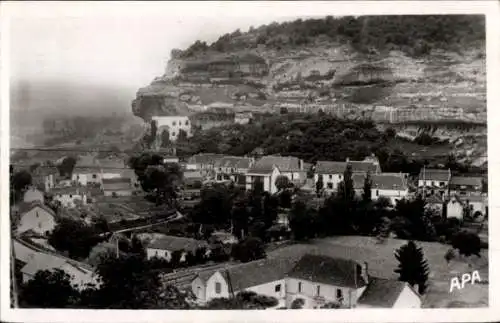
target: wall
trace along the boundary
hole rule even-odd
[[[21,216],[19,224],[17,228],[17,232],[20,233],[30,230],[30,229],[40,234],[44,236],[46,231],[52,231],[55,226],[55,221],[54,217],[48,212],[39,206],[36,206]]]
[[[85,194],[81,195],[65,194],[61,194],[63,195],[58,195],[54,196],[54,200],[56,200],[60,202],[62,206],[70,208],[76,207],[75,206],[74,200],[76,199],[81,201],[84,205],[87,204],[87,197]]]
[[[425,180],[425,184],[424,185],[424,180],[419,179],[418,184],[419,187],[423,187],[425,185],[429,186],[440,187],[444,188],[448,186],[449,181],[441,181]],[[441,183],[444,183],[444,185],[439,184]]]
[[[170,132],[170,140],[174,141],[177,140],[179,132],[181,129],[185,131],[188,137],[191,136],[191,122],[187,116],[153,116],[152,119],[156,121],[158,130],[158,136],[161,136],[163,129],[167,128]]]
[[[36,189],[32,188],[29,188],[25,193],[23,197],[23,201],[27,203],[30,203],[35,201],[39,201],[43,203],[44,203],[44,197],[43,193]]]
[[[342,291],[343,300],[342,304],[348,307],[351,303],[356,305],[358,292],[356,290],[351,288],[328,285],[320,283],[314,283],[309,281],[288,277],[286,280],[286,301],[287,307],[289,309],[294,299],[299,298],[304,299],[305,303],[304,308],[312,308],[323,305],[314,299],[317,295],[317,286],[320,286],[320,292],[319,296],[324,297],[325,302],[337,302],[336,294],[338,289]],[[298,286],[299,282],[302,283],[301,292],[298,291]]]
[[[104,192],[104,196],[113,196],[113,193],[117,194],[115,195],[118,196],[131,196],[132,194],[132,190],[115,190],[117,191],[109,190],[105,190]]]
[[[286,290],[286,284],[285,279],[281,279],[283,280],[279,280],[247,288],[245,290],[254,292],[258,294],[274,297],[278,300],[281,306],[285,306]],[[276,293],[275,289],[277,285],[280,285],[280,291]]]
[[[169,261],[171,260],[171,252],[167,250],[150,248],[147,248],[147,259],[151,259],[155,257]]]
[[[196,297],[198,301],[203,303],[206,302],[206,287],[205,283],[200,277],[196,277],[192,282],[191,284],[191,288],[193,293]]]
[[[385,197],[389,199],[391,201],[392,205],[396,205],[396,200],[400,200],[404,198],[408,195],[408,190],[396,190],[380,189],[372,188],[372,200],[376,200],[380,197]]]
[[[457,201],[453,199],[447,203],[447,218],[455,217],[461,220],[463,219],[463,208],[461,204]]]
[[[406,286],[393,306],[393,308],[421,308],[421,300],[419,296],[413,291],[411,290],[409,286]]]
[[[96,170],[96,173],[79,173],[77,172],[72,174],[72,181],[79,183],[81,185],[85,186],[89,184],[90,183],[101,183],[102,181],[102,176],[99,171]]]
[[[223,277],[220,272],[216,271],[207,281],[206,286],[205,298],[206,296],[206,301],[208,301],[214,298],[216,298],[225,297],[225,298],[229,297],[229,288],[226,281]],[[215,290],[216,283],[220,283],[221,285],[221,291],[220,293],[216,293],[216,288]]]

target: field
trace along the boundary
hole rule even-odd
[[[419,242],[417,244],[422,247],[425,256],[428,261],[430,272],[429,278],[430,284],[427,294],[423,298],[423,307],[427,308],[444,307],[488,307],[488,255],[486,250],[481,253],[481,258],[473,257],[467,260],[461,259],[452,260],[448,265],[443,256],[450,247],[439,243]],[[345,237],[335,237],[316,240],[310,243],[293,245],[277,249],[268,253],[268,257],[296,257],[301,254],[307,253],[320,254],[336,257],[352,259],[362,263],[367,261],[369,274],[380,277],[398,279],[393,269],[397,268],[397,261],[394,256],[394,251],[407,241],[389,238],[384,244],[377,243],[376,239],[369,237],[347,236]],[[452,293],[449,292],[451,278],[456,277],[460,278],[463,273],[469,273],[476,270],[480,272],[481,284],[469,285],[460,290],[455,289]]]

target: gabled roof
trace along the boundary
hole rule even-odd
[[[432,169],[424,168],[426,169],[421,169],[419,176],[419,180],[424,180],[424,174],[425,176],[425,180],[444,181],[449,181],[451,176],[451,173],[449,169],[448,170],[436,169]]]
[[[346,169],[347,165],[350,165],[353,173],[364,173],[368,172],[377,173],[378,169],[377,165],[372,161],[351,161],[347,162],[331,161],[318,161],[316,165],[316,173],[321,174],[342,174]]]
[[[76,186],[71,186],[67,187],[55,187],[50,190],[50,193],[54,195],[79,195],[87,193],[90,190],[86,187]]]
[[[379,174],[371,174],[370,176],[372,183],[372,189],[393,190],[407,190],[407,183],[405,178],[403,174],[395,173],[381,173]],[[353,174],[352,179],[353,177],[354,187],[356,189],[361,189],[364,187],[365,175],[363,174]]]
[[[297,261],[297,258],[292,257],[290,258],[267,258],[242,264],[231,267],[226,270],[216,270],[198,273],[197,277],[201,278],[205,282],[215,273],[218,271],[228,283],[230,281],[234,291],[240,291],[250,287],[256,286],[279,280],[284,279],[286,274],[294,265]]]
[[[208,245],[206,241],[183,237],[169,236],[165,236],[152,242],[147,248],[156,249],[166,250],[171,251],[178,251],[182,250],[189,251],[193,251],[200,247],[207,247]]]
[[[34,201],[30,203],[23,202],[19,204],[19,212],[21,216],[25,213],[31,210],[36,207],[40,207],[51,215],[54,216],[56,215],[54,211],[44,204],[39,201]]]
[[[464,185],[469,186],[482,186],[482,181],[484,180],[480,177],[462,177],[452,176],[450,180],[450,185],[455,185],[460,186]]]
[[[215,167],[223,167],[241,169],[249,169],[252,164],[252,160],[251,158],[232,156],[225,156],[215,161]]]
[[[189,158],[188,159],[187,163],[190,164],[211,164],[215,163],[218,159],[220,159],[224,157],[224,155],[218,154],[211,154],[199,153],[201,154],[194,155]]]
[[[27,274],[31,276],[35,275],[37,271],[46,270],[52,270],[57,268],[61,269],[66,263],[65,259],[60,258],[50,255],[42,253],[35,253],[32,258],[21,270],[22,273]]]
[[[289,277],[306,280],[314,282],[343,287],[357,288],[367,285],[361,274],[361,265],[354,261],[340,258],[333,258],[319,255],[305,254],[299,261],[293,269],[288,274]]]
[[[393,280],[371,277],[370,282],[358,300],[358,304],[371,306],[383,308],[392,308],[400,296],[405,287],[409,288],[420,298],[416,292],[405,282]]]
[[[301,170],[301,163],[299,158],[290,156],[280,156],[268,155],[270,156],[265,156],[258,160],[251,168],[247,173],[258,174],[268,174],[272,172],[273,167],[277,167],[280,172],[295,172]]]

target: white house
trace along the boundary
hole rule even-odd
[[[71,178],[72,182],[77,183],[80,185],[85,186],[92,183],[95,184],[100,184],[102,176],[101,166],[95,156],[91,155],[83,155],[78,157],[76,164],[73,170]]]
[[[193,280],[191,284],[192,291],[200,303],[205,303],[215,298],[223,297],[227,298],[242,291],[251,291],[276,298],[279,302],[279,306],[285,306],[285,298],[286,294],[285,283],[285,276],[287,271],[292,267],[296,260],[291,259],[275,259],[269,258],[241,264],[231,267],[226,270],[212,270],[204,272],[199,272]]]
[[[292,270],[287,274],[286,281],[286,300],[287,308],[290,308],[295,299],[299,298],[304,301],[304,308],[318,308],[328,303],[335,303],[347,308],[351,308],[355,306],[359,297],[362,295],[369,282],[366,268],[351,260],[315,255],[305,254]]]
[[[24,202],[26,203],[30,203],[38,201],[39,202],[44,203],[44,193],[34,187],[29,187],[24,194],[23,199]]]
[[[446,205],[446,214],[448,218],[454,217],[462,220],[464,215],[464,211],[467,206],[470,210],[471,216],[475,217],[482,216],[486,215],[487,211],[487,198],[483,196],[474,196],[476,195],[468,196],[464,196],[452,195]]]
[[[470,196],[478,196],[482,195],[483,187],[483,179],[480,177],[453,176],[452,176],[449,183],[449,195]]]
[[[163,259],[169,262],[172,258],[172,253],[176,251],[181,251],[181,262],[185,261],[185,257],[188,252],[195,253],[197,248],[208,248],[208,245],[205,241],[182,237],[170,236],[164,236],[160,238],[153,241],[147,246],[146,251],[148,259],[157,258]]]
[[[217,181],[221,181],[228,180],[236,181],[236,176],[240,174],[246,174],[251,167],[256,161],[252,158],[232,156],[225,156],[216,160],[214,164],[214,168]]]
[[[215,164],[218,160],[224,157],[224,155],[218,154],[209,154],[202,153],[191,156],[187,161],[186,166],[186,170],[209,171],[214,170]]]
[[[183,130],[189,138],[192,134],[191,129],[191,123],[188,116],[153,116],[151,120],[156,121],[157,124],[158,134],[159,137],[163,131],[166,130],[169,132],[169,137],[171,141],[176,141],[179,135],[179,131]]]
[[[277,156],[271,155],[263,157],[253,164],[251,168],[247,171],[246,178],[246,189],[250,189],[259,182],[263,184],[264,190],[272,194],[276,193],[278,190],[275,184],[276,178],[281,175],[287,177],[290,181],[292,183],[299,186],[305,183],[306,179],[306,171],[304,168],[304,164],[302,160],[298,158],[289,156]]]
[[[102,188],[105,196],[114,196],[112,197],[121,196],[131,196],[133,193],[133,188],[131,180],[128,178],[123,178],[120,177],[116,178],[102,178]]]
[[[53,195],[53,199],[60,202],[63,207],[71,208],[75,207],[78,202],[86,206],[88,198],[90,198],[90,194],[88,190],[84,187],[77,187],[73,186],[71,187],[64,187],[54,188],[50,191]]]
[[[337,191],[338,185],[343,179],[343,175],[348,165],[350,165],[353,174],[365,174],[369,172],[373,174],[380,173],[381,169],[378,161],[373,157],[368,157],[361,161],[350,161],[348,158],[345,162],[333,161],[318,161],[315,168],[314,183],[317,183],[321,177],[323,183],[323,187],[326,192],[331,193]]]
[[[402,173],[381,173],[370,175],[371,185],[371,196],[372,200],[376,200],[380,197],[385,197],[394,205],[400,200],[407,197],[409,193],[409,190],[407,182],[406,175]],[[367,175],[361,174],[353,174],[352,178],[353,180],[355,192],[360,196],[362,195],[365,181]]]
[[[344,308],[366,307],[387,308],[419,308],[421,304],[420,296],[404,282],[373,277],[368,274],[367,265],[361,265],[351,260],[317,255],[306,254],[299,258],[293,257],[284,259],[278,258],[268,258],[237,265],[224,269],[199,271],[191,283],[191,288],[199,303],[203,304],[217,298],[228,298],[243,291],[252,291],[258,294],[276,298],[278,302],[278,307],[290,308],[296,299],[303,300],[303,308],[319,308],[329,303],[335,303]]]
[[[246,189],[250,190],[254,188],[258,185],[261,185],[263,190],[272,194],[277,193],[278,190],[275,184],[277,179],[281,174],[278,168],[274,165],[255,165],[246,173]]]
[[[356,308],[421,308],[422,300],[418,293],[407,283],[401,281],[378,278],[373,277],[361,296],[358,301]]]
[[[36,201],[29,204],[22,205],[19,211],[20,215],[19,220],[16,231],[19,233],[25,232],[30,230],[37,233],[41,235],[46,235],[51,232],[54,228],[56,224],[55,217],[56,215],[54,211],[40,202]]]
[[[451,169],[444,170],[440,169],[429,169],[424,167],[420,172],[418,182],[418,187],[420,191],[425,190],[426,194],[438,194],[442,196],[446,195],[448,192],[448,188],[451,178]]]

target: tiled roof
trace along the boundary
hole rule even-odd
[[[450,185],[455,185],[459,186],[463,185],[470,186],[482,186],[482,178],[480,177],[460,177],[453,176],[450,180]]]
[[[42,253],[35,253],[32,258],[21,270],[21,272],[32,276],[36,274],[37,271],[46,270],[51,270],[57,268],[61,268],[67,262],[63,259],[50,255]]]
[[[325,256],[306,254],[300,260],[292,270],[288,274],[289,277],[300,279],[342,287],[358,288],[367,285],[361,275],[361,265],[354,261],[340,258],[333,258]]]
[[[89,189],[87,187],[75,186],[72,186],[68,187],[57,187],[50,189],[50,193],[54,195],[69,195],[67,194],[75,195],[88,193]]]
[[[34,201],[30,203],[22,202],[19,205],[19,212],[21,215],[31,210],[36,207],[39,207],[43,209],[53,216],[55,216],[56,215],[54,211],[39,201]]]
[[[407,190],[407,184],[405,179],[403,175],[398,173],[381,173],[379,174],[371,174],[370,176],[372,183],[372,189],[395,190]],[[362,189],[364,185],[365,177],[367,177],[363,174],[353,174],[352,179],[353,177],[354,187],[356,189]]]
[[[461,196],[455,195],[456,198],[459,202],[464,203],[468,201],[471,202],[478,202],[485,203],[487,202],[487,198],[483,196]]]
[[[316,173],[321,174],[339,174],[343,173],[346,169],[347,165],[350,165],[353,173],[363,173],[370,172],[375,173],[378,169],[377,165],[370,161],[351,161],[347,162],[331,161],[318,161],[316,165]]]
[[[105,159],[101,159],[97,160],[97,164],[102,168],[104,172],[117,172],[126,167],[125,161],[123,159],[111,158],[107,158]]]
[[[366,305],[383,308],[392,308],[406,286],[411,287],[405,282],[399,281],[372,277],[367,287],[361,296],[358,300],[358,304],[362,305]]]
[[[216,160],[215,165],[215,167],[224,167],[242,169],[249,169],[252,164],[252,159],[244,157],[230,156],[225,156],[220,159]]]
[[[425,174],[425,180],[443,181],[447,181],[450,180],[451,175],[449,170],[433,169],[422,169],[420,172],[419,176],[419,180],[423,180]]]
[[[103,179],[102,182],[103,190],[127,190],[131,189],[131,182],[130,178],[112,178],[108,179]]]
[[[148,246],[148,248],[165,250],[172,251],[180,250],[193,251],[200,247],[206,247],[209,245],[205,241],[182,237],[170,236],[166,236],[154,241]]]
[[[228,268],[227,271],[223,270],[218,270],[226,280],[230,279],[234,291],[240,291],[250,287],[256,286],[285,278],[286,274],[297,262],[297,258],[292,257],[290,258],[275,258],[263,259],[238,265]],[[217,270],[199,273],[198,275],[202,280],[207,281]]]
[[[188,164],[205,164],[214,163],[219,159],[223,158],[224,156],[220,154],[198,154],[191,156],[188,160]]]
[[[295,172],[301,170],[300,165],[300,159],[296,157],[288,156],[280,156],[268,155],[270,156],[265,156],[260,159],[253,165],[249,171],[249,173],[256,174],[268,174],[272,172],[273,166],[277,167],[281,172]]]

